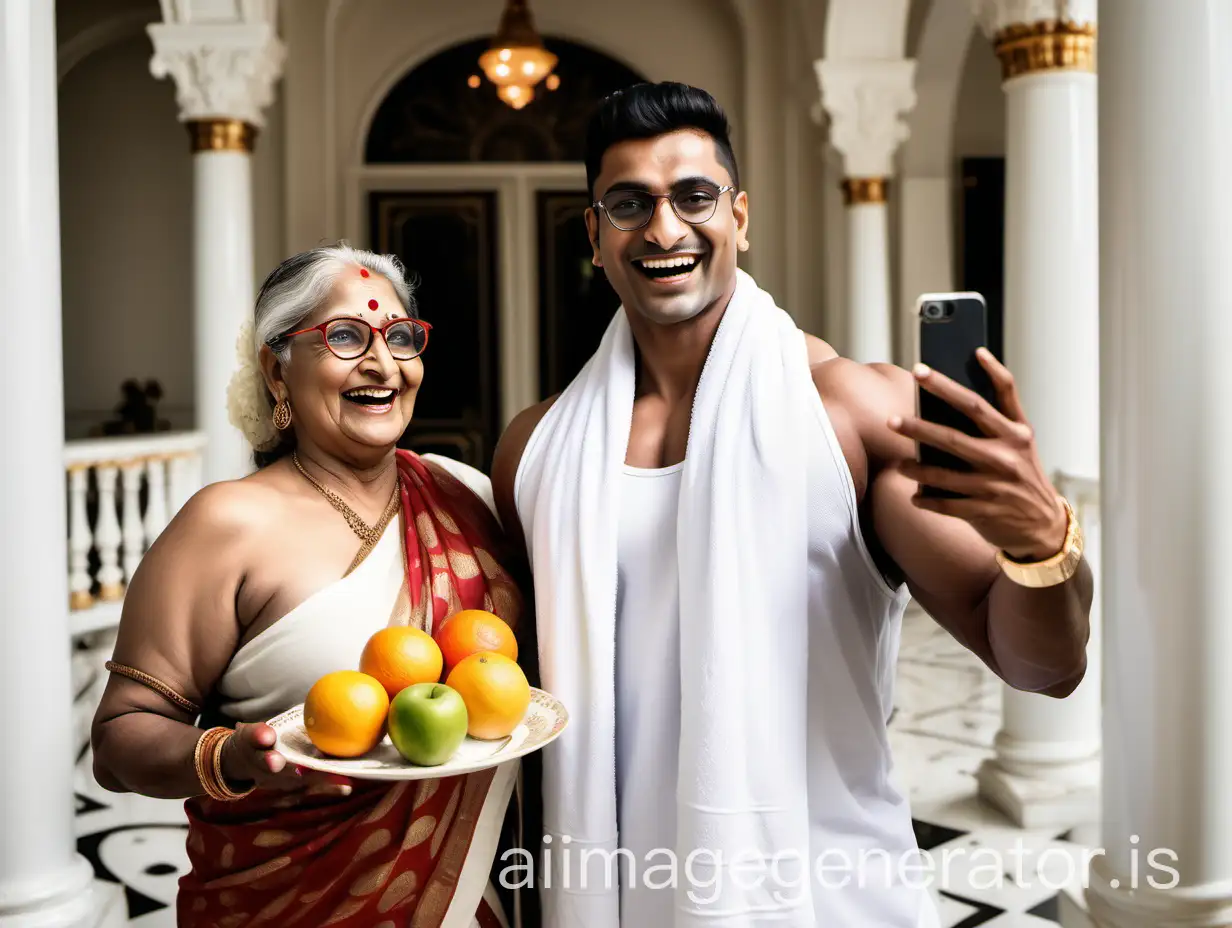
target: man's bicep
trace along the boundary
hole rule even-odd
[[[503,433],[494,452],[491,476],[494,499],[502,525],[507,535],[525,553],[525,542],[519,514],[517,510],[515,488],[517,475],[523,453],[536,427],[555,401],[555,395],[539,404],[524,410],[513,419]]]
[[[917,602],[938,622],[994,669],[986,624],[986,596],[998,572],[994,551],[972,526],[961,520],[917,508],[911,501],[918,485],[892,466],[879,472],[872,488],[872,510],[874,525],[879,542],[898,568]]]

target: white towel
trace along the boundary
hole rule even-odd
[[[749,276],[739,271],[737,286],[711,347],[695,398],[680,492],[679,543],[682,733],[679,755],[676,926],[746,925],[763,919],[787,926],[813,926],[805,752],[808,633],[805,433],[816,401],[803,333]],[[550,856],[543,904],[546,928],[615,928],[619,922],[617,847],[614,672],[619,474],[626,454],[634,397],[635,355],[624,309],[618,311],[598,351],[537,427],[522,457],[515,488],[534,571],[542,683],[571,710],[572,725],[544,754],[544,817]],[[664,864],[665,858],[654,855],[636,866]]]

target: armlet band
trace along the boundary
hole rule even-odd
[[[198,716],[202,712],[201,708],[176,692],[160,680],[134,668],[108,660],[104,666],[107,671],[124,676],[144,685],[153,690],[173,704],[194,716]]]

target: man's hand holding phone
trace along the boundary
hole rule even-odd
[[[1041,462],[1031,426],[1022,407],[1012,373],[984,346],[974,349],[975,359],[991,383],[996,404],[941,372],[919,363],[912,373],[923,398],[928,395],[943,403],[952,415],[891,419],[890,428],[918,443],[922,460],[902,462],[901,473],[922,485],[943,491],[943,496],[917,492],[912,502],[919,508],[966,520],[992,545],[1015,560],[1026,562],[1043,560],[1057,553],[1065,543],[1068,515]],[[965,418],[975,426],[964,430],[951,423]],[[953,460],[958,467],[943,466],[935,460]]]

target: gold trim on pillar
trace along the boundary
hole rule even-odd
[[[191,140],[191,152],[196,153],[210,151],[227,151],[252,153],[257,132],[256,126],[241,120],[225,118],[212,118],[189,121],[185,124]]]
[[[1096,27],[1094,23],[1082,24],[1067,21],[1049,20],[1028,24],[1013,24],[998,32],[994,40],[995,50],[1001,61],[1004,81],[1020,76],[1049,71],[1068,70],[1096,73]]]
[[[888,197],[889,177],[851,177],[844,178],[841,185],[843,192],[845,205],[850,206],[854,205],[887,203]]]

